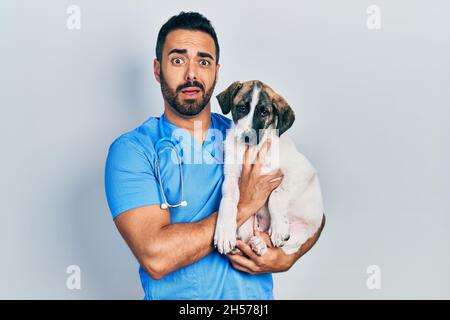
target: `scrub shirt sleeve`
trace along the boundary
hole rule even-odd
[[[119,137],[110,146],[106,162],[105,173],[105,190],[108,203],[113,219],[125,211],[142,206],[158,204],[162,203],[157,180],[154,173],[153,167],[142,149],[127,138]]]

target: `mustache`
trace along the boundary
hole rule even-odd
[[[191,81],[177,87],[176,92],[177,92],[189,87],[199,87],[203,92],[204,90],[204,86],[200,83],[196,81]]]

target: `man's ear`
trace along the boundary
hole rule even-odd
[[[277,118],[278,116],[277,123],[278,135],[280,136],[287,130],[291,127],[295,119],[295,114],[291,107],[290,108],[289,104],[282,98],[278,100],[274,100],[272,103],[277,113]]]
[[[160,77],[161,65],[159,61],[158,61],[156,57],[153,62],[154,75],[156,80],[160,83]]]
[[[232,83],[228,88],[216,96],[217,99],[222,110],[223,114],[228,114],[232,108],[233,100],[237,93],[241,88],[243,84],[239,81],[235,81],[237,82]]]

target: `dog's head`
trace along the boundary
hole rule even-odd
[[[232,84],[225,90],[216,96],[223,113],[228,114],[231,110],[232,118],[236,127],[237,133],[242,142],[249,144],[258,144],[261,138],[260,133],[269,128],[274,129],[278,129],[278,135],[282,134],[291,127],[295,119],[295,115],[293,111],[286,101],[269,87],[260,81],[256,80],[241,82],[237,81]]]

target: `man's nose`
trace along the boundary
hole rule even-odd
[[[196,81],[197,79],[197,71],[195,65],[195,63],[191,62],[188,65],[188,67],[186,73],[186,81]]]

